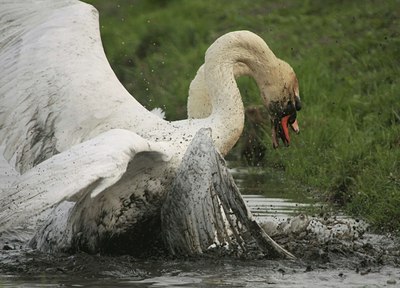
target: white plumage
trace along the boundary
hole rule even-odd
[[[140,168],[155,165],[160,162],[169,160],[170,156],[166,150],[167,145],[160,143],[151,143],[131,131],[120,129],[112,129],[82,143],[74,145],[68,150],[58,154],[32,168],[18,178],[14,186],[3,190],[0,205],[0,225],[2,232],[10,234],[18,241],[28,240],[36,230],[36,227],[43,223],[54,206],[64,200],[75,202],[86,193],[90,193],[90,197],[96,197],[100,193],[115,184],[127,170],[128,163],[139,153],[149,152],[149,156],[141,158],[141,163],[133,168],[130,174],[140,173]]]
[[[207,50],[204,64],[192,84],[198,91],[190,96],[192,102],[198,99],[206,105],[189,105],[190,119],[170,122],[147,110],[127,92],[110,67],[101,44],[97,11],[90,5],[75,0],[0,0],[0,110],[0,144],[4,149],[4,157],[12,165],[8,167],[11,176],[13,167],[21,173],[12,185],[4,182],[0,186],[4,188],[0,196],[0,238],[4,239],[5,231],[25,231],[21,241],[29,239],[50,213],[51,209],[63,201],[76,202],[69,217],[76,235],[82,235],[84,244],[95,250],[104,238],[124,233],[136,224],[157,214],[160,208],[160,200],[169,188],[187,148],[197,131],[203,128],[211,128],[214,145],[225,156],[240,137],[243,128],[244,114],[243,104],[235,80],[237,75],[248,74],[255,78],[265,103],[274,117],[298,96],[297,80],[291,67],[276,57],[261,38],[248,31],[231,32],[221,37]]]

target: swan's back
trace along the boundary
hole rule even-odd
[[[90,5],[78,1],[68,0],[55,1],[51,0],[0,0],[0,68],[0,144],[5,146],[5,158],[23,172],[55,154],[111,128],[123,128],[133,130],[145,122],[148,116],[152,120],[156,119],[129,94],[115,76],[105,56],[100,37],[97,10]],[[140,119],[136,119],[137,115],[141,115]]]

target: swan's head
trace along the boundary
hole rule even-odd
[[[279,146],[279,138],[282,140],[284,145],[288,146],[290,142],[289,127],[290,126],[294,132],[299,133],[299,127],[297,121],[297,113],[301,108],[301,104],[299,92],[299,87],[297,78],[291,66],[285,62],[279,59],[277,59],[276,65],[273,70],[267,71],[266,79],[268,79],[263,86],[261,93],[270,115],[272,126],[272,135],[273,147],[276,148]]]

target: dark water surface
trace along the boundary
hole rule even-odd
[[[119,276],[116,272],[110,272],[111,277],[83,277],[79,275],[73,276],[54,275],[48,274],[35,277],[3,276],[0,281],[0,287],[383,287],[388,286],[397,287],[400,275],[399,271],[389,267],[383,267],[378,270],[363,274],[358,273],[344,269],[319,269],[315,271],[307,272],[300,268],[290,268],[286,265],[272,262],[250,262],[234,263],[230,261],[221,261],[221,263],[187,263],[183,262],[177,263],[154,263],[154,270],[147,270],[147,275],[140,279],[135,275],[123,274]]]
[[[384,247],[398,247],[398,240],[378,235],[366,235],[370,238],[372,243],[380,248],[369,256],[359,256],[357,251],[350,253],[351,249],[326,249],[327,247],[315,247],[314,256],[301,257],[294,261],[260,259],[256,260],[210,259],[172,260],[140,260],[127,256],[110,257],[84,254],[50,256],[33,251],[9,250],[0,251],[0,287],[400,287],[400,268],[395,256],[386,258],[378,255],[388,253]],[[271,220],[281,221],[297,213],[303,208],[309,206],[311,201],[294,191],[288,191],[283,176],[275,172],[256,168],[247,169],[239,167],[231,170],[252,212],[260,221]],[[304,249],[314,249],[311,243],[305,243]]]
[[[118,257],[111,259],[107,257],[81,255],[69,256],[75,258],[78,263],[83,260],[78,258],[87,257],[87,265],[91,265],[73,273],[53,267],[36,275],[23,276],[17,275],[4,275],[0,277],[0,287],[384,287],[388,286],[397,287],[400,280],[400,270],[394,267],[382,266],[359,271],[346,268],[324,266],[312,267],[300,261],[282,261],[260,260],[245,261],[224,259],[216,260],[162,261],[158,260],[148,261],[136,261]]]

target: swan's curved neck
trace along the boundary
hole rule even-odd
[[[205,59],[204,72],[204,79],[207,86],[207,92],[210,98],[212,110],[208,118],[212,121],[213,137],[216,145],[222,154],[226,154],[238,140],[242,132],[244,123],[244,109],[242,99],[235,78],[241,75],[245,74],[253,77],[257,83],[260,91],[266,91],[262,87],[268,86],[274,79],[265,77],[268,71],[272,71],[277,64],[277,59],[273,53],[262,39],[256,35],[250,32],[243,31],[240,33],[228,33],[217,40],[207,51]],[[269,95],[261,95],[264,99],[264,104],[268,105]]]

